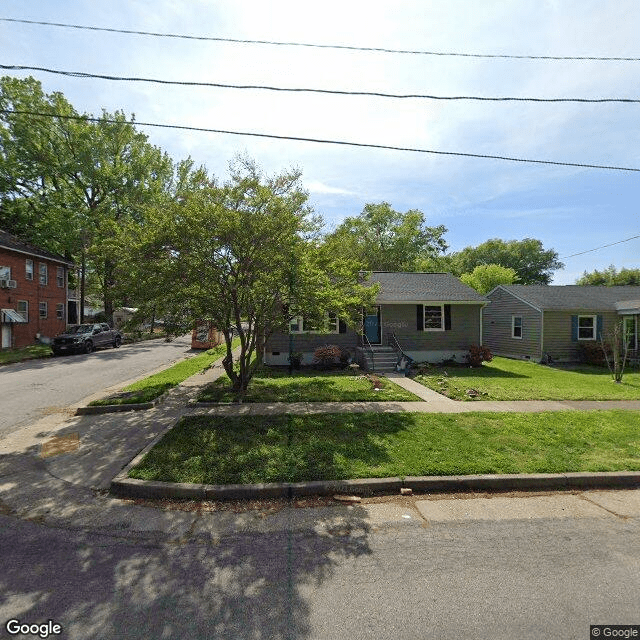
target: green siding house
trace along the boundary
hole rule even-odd
[[[486,295],[490,302],[482,311],[483,333],[483,345],[489,348],[494,354],[540,361],[546,355],[559,362],[579,361],[580,356],[579,345],[597,341],[622,319],[631,357],[637,358],[640,309],[640,286],[619,286],[613,287],[593,286],[500,285]]]
[[[381,285],[374,308],[363,310],[361,327],[349,327],[328,310],[326,326],[320,331],[305,327],[304,318],[291,318],[289,334],[277,334],[269,338],[265,348],[264,362],[273,365],[287,365],[290,352],[303,353],[303,364],[312,364],[315,348],[331,343],[350,351],[354,360],[368,370],[391,371],[406,356],[417,362],[436,362],[455,357],[458,361],[463,362],[471,345],[479,345],[481,341],[481,310],[488,300],[448,273],[372,272],[367,282]]]

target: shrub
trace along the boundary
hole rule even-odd
[[[471,345],[469,349],[469,353],[467,357],[468,362],[471,367],[480,367],[483,361],[490,362],[493,357],[490,351],[487,347],[475,345]]]
[[[314,353],[314,364],[318,365],[321,368],[330,368],[338,362],[341,356],[341,349],[336,345],[326,345],[317,348]]]
[[[606,359],[602,344],[597,342],[585,342],[578,345],[579,358],[581,362],[592,365],[606,367]],[[604,343],[607,350],[607,356],[612,360],[612,350],[609,344]]]

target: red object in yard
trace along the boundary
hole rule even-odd
[[[224,336],[210,321],[198,320],[195,324],[192,334],[192,349],[210,349],[219,345],[224,341]]]

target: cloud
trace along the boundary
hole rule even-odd
[[[316,180],[309,181],[305,181],[305,186],[309,191],[310,193],[317,194],[330,194],[350,196],[356,194],[355,192],[345,189],[337,187],[333,187]]]

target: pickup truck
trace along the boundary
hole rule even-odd
[[[54,355],[60,355],[64,353],[76,352],[92,353],[96,348],[109,347],[119,348],[122,343],[122,337],[119,331],[110,328],[108,324],[104,323],[97,323],[93,324],[70,325],[64,333],[59,335],[53,339],[52,348]]]

